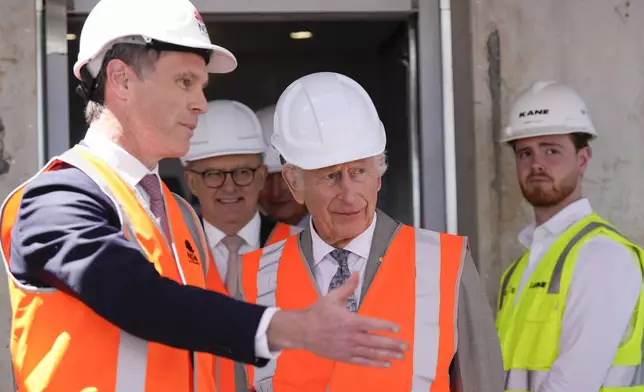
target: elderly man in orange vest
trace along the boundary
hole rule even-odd
[[[347,297],[346,308],[363,316],[393,320],[401,326],[401,337],[410,343],[410,355],[386,370],[343,364],[302,351],[286,352],[263,368],[248,367],[249,378],[256,391],[292,392],[427,391],[460,391],[497,392],[503,390],[503,367],[491,309],[482,290],[466,238],[412,227],[397,222],[376,208],[381,179],[387,168],[385,157],[386,134],[373,103],[365,90],[353,80],[341,74],[324,72],[308,75],[296,81],[285,90],[277,104],[274,133],[271,140],[285,162],[283,175],[296,201],[306,205],[312,216],[311,222],[302,233],[244,256],[243,287],[246,299],[259,304],[287,309],[304,308],[347,281],[358,280],[358,288]]]

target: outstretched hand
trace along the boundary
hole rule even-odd
[[[360,316],[346,309],[347,300],[356,291],[359,281],[358,275],[354,273],[344,284],[331,292],[303,311],[281,311],[276,314],[269,328],[269,344],[274,351],[286,348],[294,348],[305,349],[325,358],[355,364],[379,367],[388,367],[391,360],[402,359],[408,345],[402,340],[381,335],[376,332],[384,331],[398,333],[400,327],[389,321]]]

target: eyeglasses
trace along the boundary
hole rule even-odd
[[[230,175],[235,185],[243,187],[251,184],[255,176],[256,171],[263,166],[259,166],[255,168],[238,168],[231,171],[209,170],[201,172],[192,169],[188,170],[201,176],[206,186],[212,188],[219,188],[224,184],[228,175]]]

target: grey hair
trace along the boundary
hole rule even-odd
[[[122,61],[133,69],[137,76],[141,78],[145,72],[153,69],[156,62],[160,56],[160,52],[154,49],[139,44],[123,43],[117,43],[108,50],[105,55],[100,69],[95,80],[95,89],[85,109],[85,119],[88,125],[99,118],[104,109],[105,89],[107,78],[107,66],[110,61],[117,59]]]
[[[302,175],[304,169],[292,164],[286,162],[283,166],[283,171],[286,173],[292,173],[292,180],[297,184],[303,184],[303,180]],[[388,168],[388,164],[386,154],[384,152],[380,154],[369,158],[375,162],[378,173],[381,178],[386,172]]]

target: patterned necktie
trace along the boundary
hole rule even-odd
[[[241,237],[234,235],[236,236],[228,236],[222,239],[222,241],[229,251],[227,263],[227,270],[225,278],[225,284],[229,294],[235,298],[238,298],[241,294],[239,290],[240,266],[240,259],[239,250],[244,241]]]
[[[150,197],[150,210],[157,219],[162,229],[167,241],[170,242],[171,238],[170,236],[163,196],[159,179],[155,174],[148,174],[138,183]]]
[[[343,249],[336,249],[329,253],[338,263],[338,268],[336,273],[333,277],[329,286],[329,291],[330,291],[340,286],[351,276],[351,272],[348,266],[348,257],[351,252]],[[353,312],[357,312],[357,304],[354,293],[348,298],[347,303],[347,309]]]

